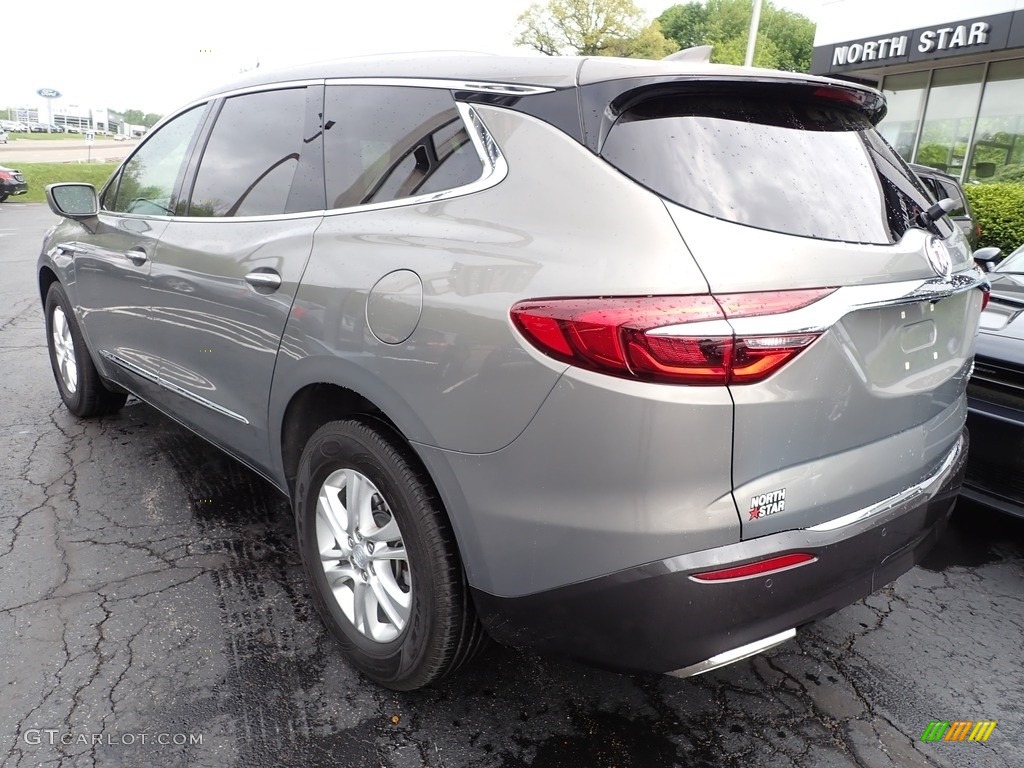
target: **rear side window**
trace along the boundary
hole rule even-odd
[[[331,85],[326,88],[324,148],[327,207],[336,208],[381,203],[453,189],[475,182],[482,177],[483,166],[450,93],[446,90],[397,86]]]
[[[273,215],[321,208],[321,200],[311,200],[304,205],[296,201],[296,194],[303,184],[295,184],[303,160],[302,153],[310,149],[303,139],[306,110],[306,88],[293,88],[247,94],[226,99],[216,121],[202,156],[193,187],[188,215],[229,217]]]
[[[673,202],[713,217],[763,229],[819,239],[864,243],[885,244],[899,240],[921,210],[930,205],[923,189],[904,164],[875,131],[868,118],[854,110],[808,98],[773,98],[755,94],[691,95],[677,93],[647,99],[620,115],[600,152],[604,158],[632,178]]]

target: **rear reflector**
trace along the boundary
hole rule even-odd
[[[763,576],[787,570],[818,561],[817,557],[807,553],[792,553],[737,566],[718,570],[692,574],[690,578],[700,581],[711,582],[731,581]]]
[[[640,297],[549,299],[519,302],[511,308],[512,322],[537,349],[556,359],[586,369],[616,376],[663,383],[694,385],[748,384],[766,379],[814,341],[820,334],[807,332],[766,336],[744,336],[722,335],[686,334],[685,324],[785,313],[810,305],[831,293],[832,289],[819,289],[736,294]]]

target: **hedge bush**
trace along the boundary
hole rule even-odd
[[[965,184],[965,192],[970,202],[976,222],[980,225],[982,232],[978,247],[995,246],[1001,248],[1004,254],[1008,254],[1019,246],[1024,243],[1024,183]]]

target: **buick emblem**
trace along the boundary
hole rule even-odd
[[[936,274],[945,279],[949,279],[952,272],[952,256],[944,243],[938,238],[933,235],[928,238],[925,247],[925,251],[930,264]]]

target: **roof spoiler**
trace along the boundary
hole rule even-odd
[[[662,60],[667,61],[683,61],[701,63],[710,63],[713,46],[709,45],[701,45],[687,48],[665,56]]]

